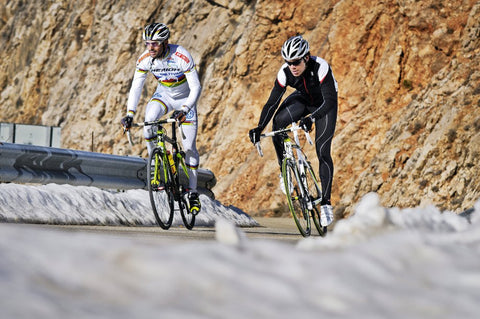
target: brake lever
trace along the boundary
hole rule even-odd
[[[305,135],[307,140],[310,145],[313,145],[313,142],[308,131],[305,131]]]
[[[255,145],[257,149],[257,151],[262,158],[263,156],[263,152],[261,147],[260,142],[256,142],[258,143],[255,143]]]
[[[127,138],[131,147],[132,145],[133,147],[134,143],[131,136],[130,131],[131,130],[126,130],[127,136]]]

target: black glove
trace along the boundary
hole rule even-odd
[[[310,132],[312,128],[313,121],[311,116],[308,116],[301,119],[299,125],[301,128],[307,132]]]
[[[123,127],[124,127],[126,131],[127,130],[132,126],[133,118],[134,117],[129,116],[125,116],[127,117],[122,118],[121,123]]]
[[[175,110],[172,115],[172,117],[176,119],[179,123],[183,123],[186,119],[186,113],[183,111],[179,110]]]
[[[251,129],[249,132],[249,136],[252,143],[255,144],[260,141],[260,137],[262,130],[260,127],[258,127]]]

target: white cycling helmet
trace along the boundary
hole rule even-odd
[[[300,36],[295,36],[288,39],[283,45],[281,51],[282,57],[286,60],[295,60],[303,58],[308,54],[310,50],[308,42]]]
[[[162,42],[168,39],[170,35],[170,32],[168,28],[165,24],[161,23],[152,23],[154,24],[147,25],[144,30],[143,35],[143,40],[146,41],[148,40],[153,41],[158,41]]]

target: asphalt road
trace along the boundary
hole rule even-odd
[[[178,241],[201,240],[215,240],[215,227],[195,227],[191,230],[181,227],[172,227],[168,230],[164,230],[159,227],[135,227],[131,226],[127,227],[121,226],[52,226],[59,227],[66,231],[79,231],[92,232],[116,235],[135,236],[153,236]],[[261,239],[276,240],[294,244],[302,238],[292,218],[276,218],[254,217],[260,226],[252,227],[240,227],[241,231],[244,232],[247,238],[256,239]],[[317,237],[316,229],[312,228],[312,233]]]

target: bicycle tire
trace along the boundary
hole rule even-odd
[[[303,187],[300,180],[297,164],[288,158],[285,158],[282,163],[282,175],[285,188],[288,205],[296,226],[303,237],[308,237],[311,233],[311,226],[309,210],[306,206],[305,200],[302,195]]]
[[[315,205],[311,211],[311,215],[315,226],[320,236],[322,237],[326,236],[327,232],[327,227],[321,225],[320,218],[320,202],[322,198],[322,193],[321,188],[318,183],[318,181],[310,164],[311,163],[304,164],[306,175],[306,180],[305,180],[311,202],[315,201],[319,202]]]
[[[147,167],[147,177],[149,196],[154,215],[157,222],[160,227],[165,230],[169,229],[172,224],[175,209],[174,205],[175,201],[174,194],[172,190],[172,184],[173,176],[166,163],[164,155],[159,148],[155,148],[150,155]],[[159,180],[165,184],[165,191],[159,189],[153,185],[152,187],[152,180],[155,173],[158,181]],[[167,200],[169,207],[168,211],[163,208],[165,201],[165,195],[167,196]],[[155,163],[153,166],[151,162]]]
[[[187,229],[192,230],[194,226],[195,222],[195,217],[196,215],[190,212],[190,207],[188,197],[188,193],[183,191],[180,199],[179,202],[178,202],[182,219],[182,220],[184,224]]]
[[[183,223],[187,229],[192,230],[194,226],[195,222],[195,215],[190,213],[190,208],[188,196],[188,192],[186,192],[183,185],[181,184],[179,172],[181,169],[185,169],[183,162],[183,157],[174,156],[174,163],[168,162],[169,170],[171,170],[171,166],[175,164],[175,171],[177,172],[172,180],[174,181],[175,200],[177,203]]]

